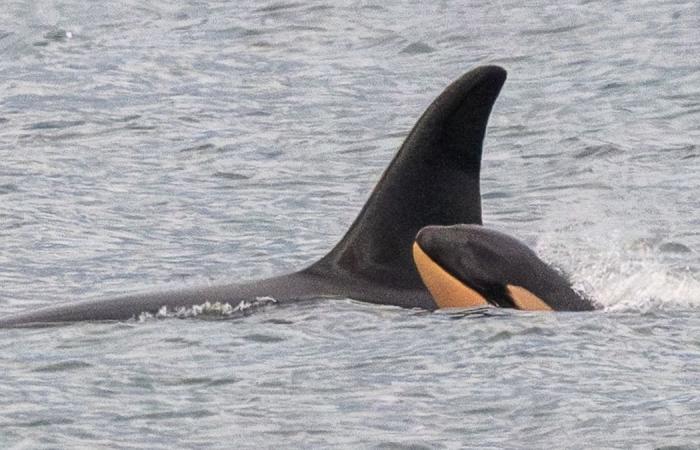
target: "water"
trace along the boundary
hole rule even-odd
[[[445,85],[467,70],[484,62],[504,65],[510,74],[490,121],[483,163],[484,221],[489,225],[517,236],[561,268],[606,308],[592,314],[540,314],[503,311],[434,314],[341,300],[283,306],[271,304],[232,314],[210,311],[195,318],[146,318],[133,322],[0,331],[0,447],[274,448],[278,447],[421,448],[498,447],[695,447],[700,439],[700,341],[695,331],[700,329],[700,127],[700,8],[692,1],[548,2],[375,3],[201,2],[130,1],[101,5],[76,1],[7,1],[0,10],[0,310],[10,313],[53,303],[159,287],[248,280],[291,270],[316,260],[341,237],[415,120]]]

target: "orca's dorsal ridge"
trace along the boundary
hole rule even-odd
[[[368,302],[432,310],[436,308],[436,303],[422,282],[412,260],[412,247],[414,238],[420,229],[428,225],[481,224],[481,205],[479,179],[482,146],[489,115],[506,77],[505,69],[494,66],[484,66],[470,71],[448,86],[419,119],[373,191],[368,201],[346,234],[333,250],[318,262],[301,271],[256,281],[146,293],[127,294],[119,297],[90,299],[75,303],[61,304],[0,318],[0,327],[21,326],[33,323],[66,322],[84,320],[126,320],[144,312],[155,313],[165,306],[170,310],[189,307],[206,302],[236,304],[262,297],[273,297],[277,302],[326,297],[347,297]]]
[[[411,251],[413,240],[420,229],[426,225],[481,224],[480,168],[483,144],[488,119],[494,103],[506,79],[506,70],[497,66],[482,66],[468,72],[448,86],[430,105],[415,125],[375,188],[366,204],[346,234],[330,253],[306,270],[321,275],[332,273],[343,277],[408,289],[425,290],[413,264]]]

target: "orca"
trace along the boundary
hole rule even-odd
[[[434,310],[439,307],[414,266],[412,246],[419,231],[429,225],[481,224],[480,170],[483,142],[489,115],[506,78],[506,70],[497,66],[481,66],[463,75],[447,87],[425,111],[407,137],[347,233],[325,257],[298,272],[247,283],[183,289],[143,294],[128,294],[116,298],[94,299],[47,307],[0,319],[0,327],[59,322],[128,320],[144,312],[155,313],[165,306],[169,310],[212,302],[228,303],[232,305],[262,297],[273,297],[277,302],[328,297],[354,299],[373,303]]]
[[[413,245],[413,255],[418,272],[439,308],[466,308],[492,306],[535,311],[587,311],[595,309],[594,303],[572,288],[570,282],[560,273],[548,265],[523,243],[513,237],[492,229],[477,225],[458,224],[450,226],[429,226],[420,230]]]

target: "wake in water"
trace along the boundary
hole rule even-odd
[[[582,281],[589,293],[597,299],[606,310],[617,311],[637,311],[646,312],[659,309],[663,310],[685,308],[700,308],[700,280],[690,271],[673,270],[651,251],[640,257],[636,251],[634,255],[621,251],[611,251],[605,255],[601,255],[597,261],[581,267],[576,278]]]
[[[631,311],[648,312],[654,310],[692,309],[700,308],[700,280],[697,273],[686,267],[680,269],[673,266],[656,248],[631,248],[620,244],[620,240],[613,238],[607,243],[596,242],[595,248],[566,250],[568,261],[573,261],[570,273],[575,288],[584,292],[607,311]],[[561,255],[549,258],[552,249],[539,249],[552,261],[562,261]]]

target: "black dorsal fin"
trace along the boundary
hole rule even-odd
[[[307,270],[318,273],[341,272],[345,276],[403,289],[423,289],[421,281],[414,267],[411,254],[412,244],[418,231],[426,225],[481,224],[481,203],[479,181],[482,146],[489,114],[506,78],[505,70],[496,66],[483,66],[468,72],[451,84],[427,109],[412,130],[347,233],[331,252]]]
[[[205,301],[235,304],[241,301],[270,296],[280,300],[304,299],[340,295],[373,302],[431,309],[436,307],[415,268],[412,259],[412,245],[418,231],[426,225],[481,224],[479,177],[483,138],[489,115],[506,77],[506,72],[499,67],[487,66],[478,68],[464,75],[448,87],[428,108],[409,135],[348,232],[332,251],[318,262],[301,272],[239,285],[227,285],[84,301],[76,304],[60,305],[0,319],[0,327],[27,325],[31,323],[85,320],[124,320],[144,312],[157,312],[163,305],[172,310],[199,304]]]

